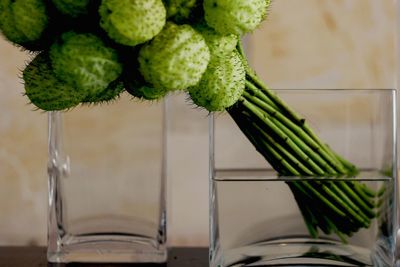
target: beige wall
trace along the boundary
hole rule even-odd
[[[275,0],[271,9],[269,19],[248,40],[248,50],[251,63],[271,87],[279,89],[286,88],[394,88],[396,84],[395,59],[395,9],[393,0]],[[22,95],[23,87],[17,76],[29,57],[1,39],[0,46],[0,244],[45,244],[46,232],[46,216],[47,178],[46,173],[47,149],[46,145],[47,131],[47,115],[37,111],[32,113],[32,107]],[[208,241],[208,164],[207,113],[196,110],[185,101],[185,96],[181,95],[172,98],[169,160],[170,166],[169,172],[170,192],[168,199],[170,208],[169,239],[173,245],[206,245]],[[102,116],[102,120],[114,121],[113,117]],[[143,124],[152,123],[144,119]],[[127,100],[123,100],[124,105],[129,104]],[[142,141],[146,142],[145,135]]]
[[[251,53],[250,57],[262,77],[274,88],[342,88],[349,89],[372,88],[393,88],[395,76],[394,72],[396,61],[395,47],[396,17],[395,1],[389,0],[303,0],[299,1],[283,0],[277,0],[272,3],[269,19],[251,39],[249,49]]]

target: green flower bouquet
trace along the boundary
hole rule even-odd
[[[281,100],[279,96],[266,86],[249,66],[240,42],[240,37],[255,30],[266,17],[271,4],[270,0],[98,0],[0,0],[0,29],[5,38],[19,47],[30,51],[34,58],[22,72],[26,94],[32,104],[43,111],[67,110],[81,104],[99,104],[115,100],[125,91],[136,98],[153,101],[161,99],[171,92],[186,91],[194,104],[211,112],[227,111],[249,140],[279,174],[286,176],[314,176],[345,177],[357,174],[357,167],[336,153],[315,134],[306,121]],[[314,237],[318,237],[320,231],[339,236],[343,241],[361,228],[368,228],[376,215],[376,193],[360,183],[324,184],[310,181],[293,183],[291,187],[310,233]]]

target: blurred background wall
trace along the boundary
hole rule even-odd
[[[342,88],[352,89],[371,88],[396,88],[396,49],[396,5],[394,0],[274,0],[268,18],[256,32],[246,38],[248,55],[251,63],[260,75],[274,89],[294,88],[323,88],[327,89]],[[24,245],[29,244],[44,245],[46,241],[47,179],[46,169],[47,157],[47,115],[39,111],[32,112],[33,108],[23,94],[23,86],[19,78],[20,74],[30,56],[1,39],[0,46],[0,245]],[[171,100],[169,140],[169,176],[169,240],[171,245],[207,245],[208,239],[208,142],[207,113],[193,108],[184,94],[172,96]],[[114,121],[113,117],[101,116],[103,121]],[[143,126],[152,122],[143,118]],[[144,135],[142,142],[148,141]]]

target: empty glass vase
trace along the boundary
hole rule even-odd
[[[49,161],[48,165],[49,181],[48,259],[51,262],[165,262],[167,257],[166,244],[166,160],[165,156],[166,122],[166,107],[162,104],[152,104],[135,102],[121,98],[116,104],[88,107],[84,106],[65,112],[49,112]]]

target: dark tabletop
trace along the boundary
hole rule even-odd
[[[70,267],[77,266],[100,267],[137,266],[150,267],[157,266],[180,267],[208,267],[208,248],[172,248],[169,250],[168,263],[164,264],[81,264],[77,263],[65,264],[48,264],[46,258],[46,249],[43,247],[0,247],[0,267],[53,267],[66,266]]]

